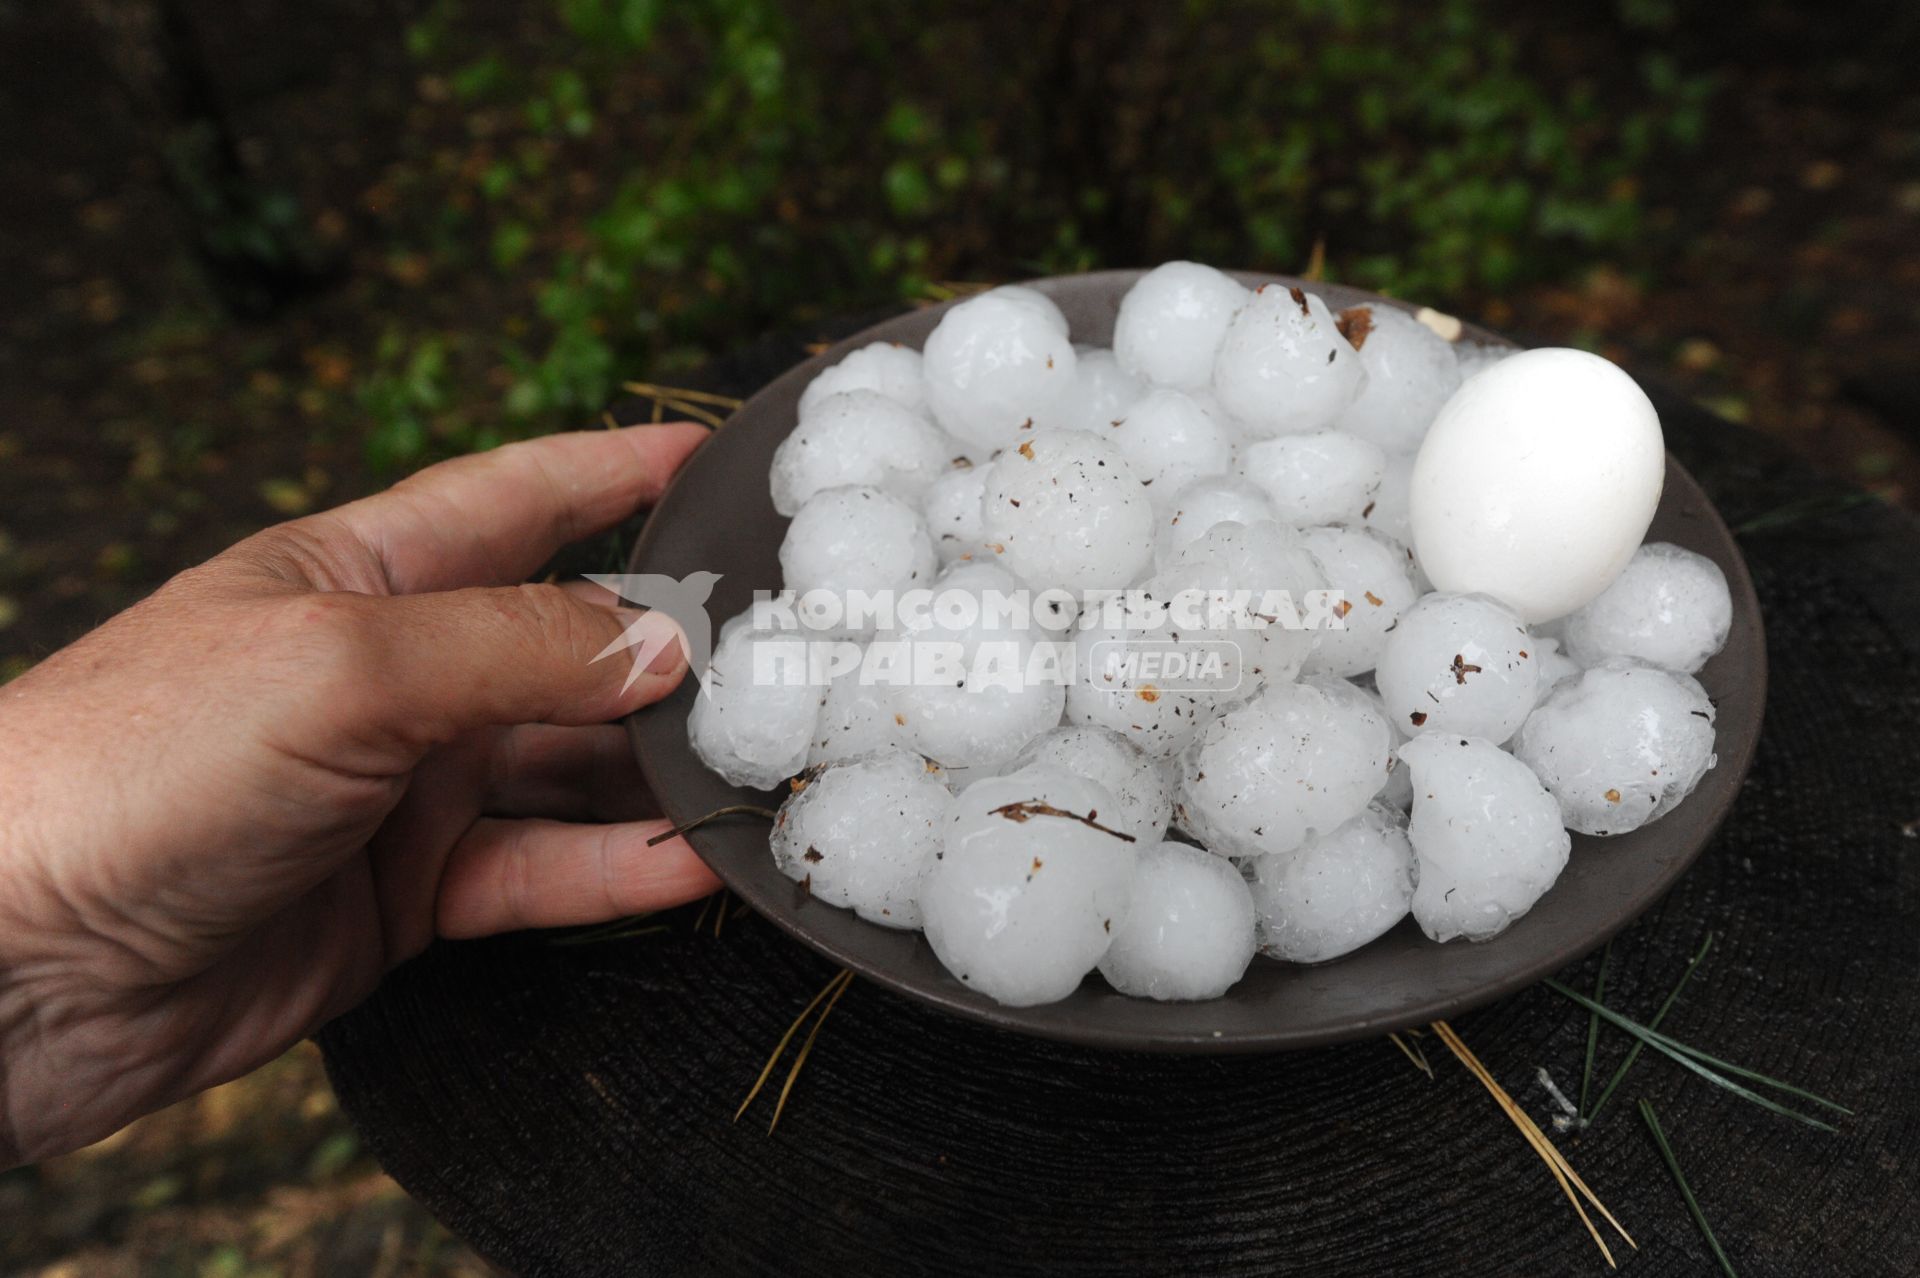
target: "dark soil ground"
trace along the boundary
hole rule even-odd
[[[410,265],[389,255],[376,216],[421,85],[399,51],[400,7],[327,0],[304,6],[202,4],[249,149],[301,192],[331,274],[252,320],[224,312],[192,250],[135,105],[120,93],[81,7],[0,0],[0,203],[0,679],[17,672],[187,566],[267,523],[382,485],[364,463],[351,390],[384,317],[368,309]],[[1920,506],[1920,106],[1910,83],[1911,15],[1852,16],[1774,6],[1757,15],[1733,54],[1708,143],[1685,170],[1648,177],[1648,199],[1679,247],[1655,274],[1609,262],[1480,307],[1474,317],[1536,343],[1582,342],[1790,445],[1814,471],[1843,475],[1887,502]],[[333,1105],[313,1050],[304,1046],[261,1073],[159,1114],[85,1152],[0,1177],[0,1272],[46,1274],[377,1274],[481,1272],[479,1264],[377,1171]]]

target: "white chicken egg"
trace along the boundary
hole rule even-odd
[[[1665,454],[1658,414],[1634,380],[1606,359],[1573,349],[1542,349],[1516,354],[1466,381],[1441,410],[1419,451],[1411,481],[1410,508],[1413,543],[1422,569],[1441,592],[1488,594],[1516,610],[1529,624],[1564,616],[1600,595],[1624,569],[1648,530],[1663,485]]]

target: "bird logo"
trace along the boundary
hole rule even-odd
[[[666,616],[674,625],[673,633],[663,636],[644,626],[644,619],[635,622],[593,658],[597,661],[627,649],[635,649],[632,669],[627,680],[628,687],[669,642],[679,642],[691,673],[699,680],[703,693],[708,692],[708,673],[711,651],[711,626],[705,605],[722,574],[697,570],[680,579],[663,574],[586,574],[586,579],[613,592],[624,602]]]

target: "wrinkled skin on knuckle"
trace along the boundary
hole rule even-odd
[[[527,623],[527,636],[547,653],[577,655],[583,660],[592,656],[602,645],[586,607],[559,586],[546,583],[532,583],[513,588],[514,605]]]

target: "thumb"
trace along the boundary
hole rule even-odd
[[[579,725],[607,722],[666,696],[680,683],[687,667],[675,623],[663,613],[602,608],[552,584],[503,588],[480,588],[383,599],[382,694],[390,708],[387,720],[403,732],[435,743],[479,727],[534,722]],[[643,655],[646,664],[638,669],[628,650]]]

